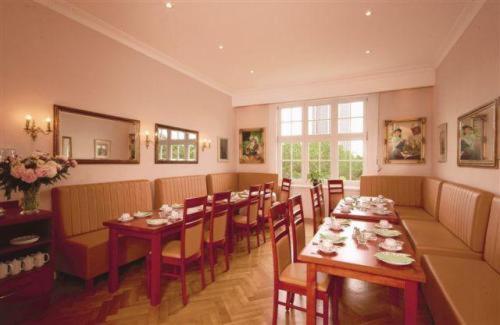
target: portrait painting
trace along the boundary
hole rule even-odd
[[[265,132],[264,128],[256,128],[254,129],[240,129],[239,134],[239,159],[240,163],[245,164],[260,164],[264,163],[265,159],[265,144],[264,142]]]
[[[415,118],[417,119],[399,120],[385,120],[385,163],[395,163],[412,164],[425,163],[425,132],[426,118]]]
[[[457,162],[458,166],[475,167],[485,167],[498,168],[497,149],[497,113],[499,100],[497,99],[459,117],[457,125],[458,125]]]
[[[229,160],[229,141],[227,138],[219,137],[218,140],[218,161],[221,162],[225,162]]]
[[[110,158],[111,150],[111,141],[109,140],[95,139],[94,142],[94,153],[95,159],[108,159]]]
[[[447,123],[443,123],[438,126],[439,146],[439,155],[438,162],[446,162],[447,160]]]

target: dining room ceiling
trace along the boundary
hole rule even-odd
[[[424,67],[435,67],[448,49],[476,0],[463,0],[319,1],[241,0],[171,1],[169,6],[162,0],[59,0],[81,10],[98,21],[125,34],[131,39],[158,51],[180,66],[187,67],[203,79],[212,81],[230,93],[255,89],[265,89],[322,82],[338,79],[374,75],[379,73]]]

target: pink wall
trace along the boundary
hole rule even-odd
[[[383,92],[379,94],[379,127],[378,158],[380,170],[378,174],[395,175],[422,175],[427,176],[432,174],[432,150],[433,144],[431,140],[432,134],[431,114],[433,107],[433,87],[425,87],[423,88],[417,88]],[[427,128],[425,136],[427,140],[425,156],[426,162],[423,164],[384,164],[384,158],[385,120],[399,120],[412,119],[422,117],[427,118]]]
[[[236,168],[235,155],[230,151],[230,163],[217,163],[217,136],[227,137],[235,144],[235,114],[231,106],[230,97],[208,87],[98,33],[82,26],[33,2],[11,1],[0,3],[0,38],[1,42],[0,75],[0,147],[14,147],[23,155],[37,149],[52,152],[52,136],[42,136],[34,143],[23,131],[25,113],[30,113],[40,123],[46,116],[52,116],[52,105],[57,104],[141,120],[142,133],[145,129],[153,133],[155,122],[192,129],[200,131],[200,138],[209,137],[212,141],[212,148],[200,153],[200,164],[194,165],[154,165],[154,149],[146,150],[143,142],[141,146],[141,165],[80,165],[64,184],[85,183],[147,178],[152,180],[159,177],[232,171]],[[46,188],[42,195],[43,207],[49,206],[48,192]]]
[[[456,162],[457,148],[457,117],[475,108],[500,96],[500,3],[496,1],[489,1],[483,7],[441,64],[437,69],[435,93],[436,108],[433,115],[433,129],[435,130],[440,123],[448,123],[448,148],[447,163],[437,163],[437,146],[434,147],[433,174],[446,180],[466,184],[500,194],[500,169],[458,167]],[[434,131],[433,142],[438,144],[438,134]]]

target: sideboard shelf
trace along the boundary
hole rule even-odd
[[[0,249],[0,256],[18,252],[19,251],[23,251],[41,246],[48,245],[52,243],[52,239],[40,239],[40,240],[34,243],[23,245],[17,245],[1,246]]]

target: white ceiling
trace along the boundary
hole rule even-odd
[[[100,25],[110,27],[124,33],[132,41],[147,47],[168,59],[169,63],[207,83],[230,94],[278,88],[406,70],[435,67],[453,43],[480,1],[461,0],[307,1],[181,1],[173,1],[173,9],[166,9],[165,1],[157,0],[69,0],[70,4],[97,19]],[[364,14],[369,8],[373,13],[369,18]],[[365,50],[370,50],[372,54],[366,55]]]

